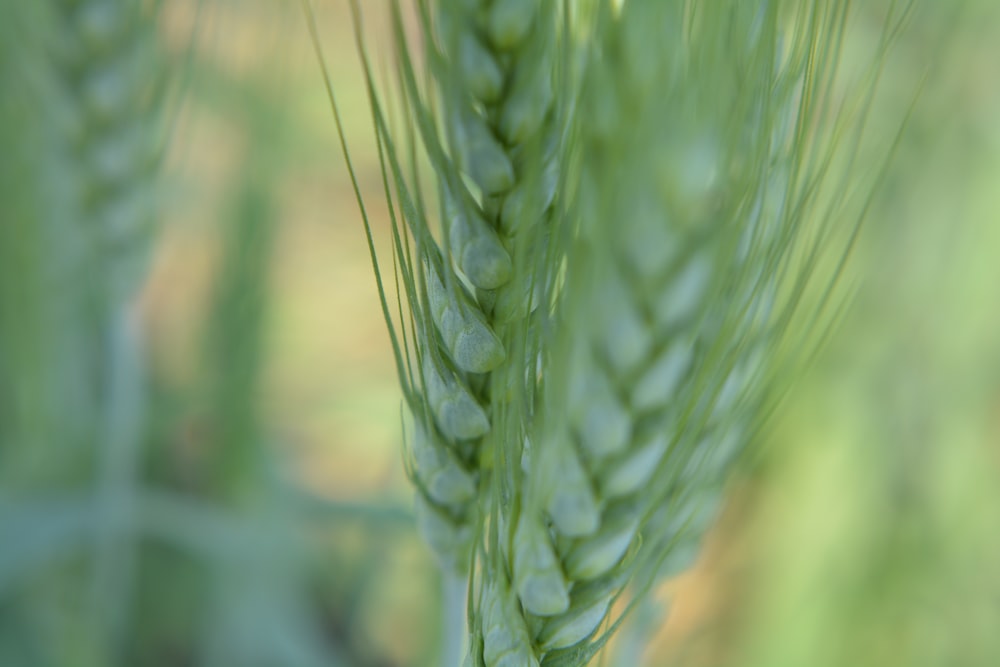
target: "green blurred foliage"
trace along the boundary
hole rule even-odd
[[[7,667],[437,665],[439,575],[412,528],[400,450],[400,401],[363,238],[317,69],[297,3],[180,0],[162,4],[157,30],[168,77],[184,103],[163,102],[173,129],[156,201],[159,223],[142,289],[103,330],[75,295],[108,287],[94,272],[62,272],[80,248],[59,226],[76,224],[67,182],[91,173],[58,150],[70,103],[52,101],[54,9],[87,4],[0,1],[0,565],[0,665]],[[746,474],[700,566],[663,592],[673,600],[668,622],[654,606],[642,612],[641,632],[624,634],[605,664],[708,665],[767,667],[1000,665],[1000,384],[1000,189],[1000,10],[992,0],[921,1],[887,61],[869,134],[872,153],[885,149],[919,89],[901,144],[877,195],[851,265],[857,299],[829,347],[782,407],[760,465]],[[315,3],[367,200],[380,199],[378,166],[345,2]],[[115,449],[102,420],[138,419],[134,437]],[[884,1],[858,7],[858,18],[877,26]],[[385,211],[375,207],[376,239],[388,257]],[[383,3],[364,3],[378,45]],[[869,36],[862,29],[848,48],[864,54]]]

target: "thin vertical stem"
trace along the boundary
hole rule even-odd
[[[106,375],[106,402],[99,446],[99,477],[97,481],[97,507],[101,519],[98,523],[93,590],[95,618],[101,626],[102,642],[109,658],[116,657],[125,636],[136,554],[133,539],[134,513],[137,491],[145,401],[140,329],[128,303],[117,307],[108,324]]]
[[[444,667],[458,667],[462,662],[466,648],[465,641],[466,636],[465,623],[465,617],[467,598],[466,578],[445,571],[442,575],[441,595],[442,599],[441,608],[441,659],[440,664]]]

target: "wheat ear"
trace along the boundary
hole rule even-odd
[[[410,309],[392,318],[372,250],[403,389],[415,423],[411,472],[425,536],[449,569],[470,575],[471,646],[466,662],[475,666],[586,665],[625,616],[601,631],[613,602],[630,586],[639,597],[661,573],[684,566],[714,516],[723,485],[771,404],[778,364],[803,330],[822,329],[823,311],[799,315],[802,293],[812,281],[812,263],[824,253],[842,185],[824,190],[835,144],[855,129],[832,121],[824,107],[831,93],[849,1],[771,2],[640,0],[551,3],[522,0],[416,2],[428,77],[416,75],[398,3],[392,4],[405,123],[400,132],[390,128],[359,36],[392,223],[396,282]],[[421,175],[413,150],[418,136],[439,194],[436,212],[423,202]],[[818,280],[834,284],[836,269]]]
[[[494,443],[505,440],[506,425],[522,423],[509,413],[529,411],[527,402],[502,412],[496,409],[510,398],[509,386],[523,378],[526,318],[536,308],[535,249],[554,210],[555,187],[562,137],[561,110],[554,105],[558,7],[553,3],[445,1],[417,5],[429,91],[424,91],[409,52],[400,6],[393,2],[393,27],[399,49],[398,70],[407,123],[404,133],[392,132],[375,85],[364,45],[359,39],[393,224],[395,275],[401,296],[410,306],[405,315],[401,302],[396,323],[382,290],[383,308],[392,334],[401,383],[412,420],[408,471],[417,489],[417,516],[421,530],[448,571],[467,572],[478,530],[482,470],[492,465]],[[424,202],[415,152],[418,141],[433,170],[439,205],[433,210]],[[360,35],[360,7],[352,3]]]

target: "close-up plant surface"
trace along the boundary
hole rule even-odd
[[[245,0],[52,0],[0,4],[0,286],[0,665],[470,665],[997,665],[1000,381],[997,238],[997,9],[988,1],[719,0]]]

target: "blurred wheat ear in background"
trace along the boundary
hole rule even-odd
[[[86,559],[91,577],[60,584],[92,620],[82,665],[114,662],[125,636],[136,549],[130,536],[144,425],[146,394],[140,333],[134,305],[152,247],[156,220],[156,178],[164,141],[166,82],[155,35],[156,12],[145,4],[112,0],[75,2],[5,3],[3,70],[5,145],[15,159],[4,159],[3,193],[17,203],[5,214],[3,250],[6,294],[3,301],[0,418],[3,486],[8,502],[24,493],[36,496],[38,532],[4,552],[10,566],[41,568],[45,559],[83,540],[83,531],[93,528]],[[7,507],[12,519],[32,508],[15,503]],[[44,609],[45,593],[32,600]],[[8,659],[24,665],[28,657]],[[61,586],[53,580],[50,595]]]
[[[221,65],[212,40],[218,22],[234,23],[215,2],[166,3],[125,0],[54,0],[0,5],[0,195],[6,202],[0,233],[0,664],[24,667],[142,665],[328,665],[354,662],[323,637],[321,613],[309,590],[319,576],[314,544],[304,544],[311,523],[380,515],[377,508],[346,509],[312,498],[278,472],[260,405],[270,273],[276,226],[275,184],[285,159],[284,110],[269,103],[257,69],[237,74]],[[163,343],[161,332],[147,330],[151,256],[163,257],[164,236],[179,236],[159,223],[184,217],[211,220],[220,231],[199,237],[216,250],[218,269],[209,283],[204,323],[195,328],[194,378],[180,389],[146,342]],[[166,179],[163,164],[170,141],[177,161],[176,126],[201,121],[208,107],[218,113],[240,146],[227,154],[244,160],[213,187],[217,210],[199,210],[209,199],[175,172]],[[182,299],[191,298],[188,278],[202,249],[193,243],[170,279]],[[386,528],[400,523],[400,514],[389,511]],[[263,12],[247,4],[244,15]]]

